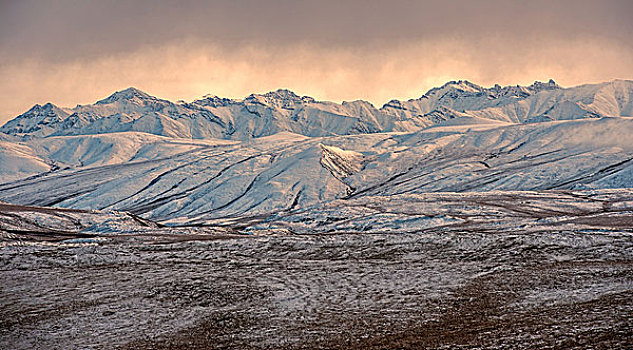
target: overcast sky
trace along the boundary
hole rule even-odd
[[[131,85],[162,98],[191,100],[207,94],[238,98],[279,88],[288,88],[300,94],[334,101],[364,99],[380,105],[392,98],[417,98],[430,88],[452,79],[467,79],[486,86],[495,84],[526,84],[551,78],[566,86],[610,80],[633,78],[633,0],[601,1],[568,0],[564,1],[475,1],[471,0],[413,1],[396,0],[240,1],[132,1],[0,0],[0,124],[37,103],[51,102],[63,106],[90,103]]]

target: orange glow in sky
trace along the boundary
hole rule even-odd
[[[236,98],[283,88],[318,99],[335,101],[365,99],[379,106],[391,99],[418,98],[432,87],[454,79],[466,79],[484,86],[519,84],[530,84],[535,80],[553,79],[563,86],[633,78],[633,50],[632,25],[621,12],[633,6],[621,1],[593,2],[588,1],[534,2],[500,2],[492,0],[474,3],[459,1],[395,2],[373,2],[362,11],[350,6],[313,2],[308,9],[294,8],[282,0],[267,3],[272,9],[244,13],[259,2],[224,2],[214,7],[203,2],[185,1],[189,8],[160,7],[153,1],[156,13],[134,12],[138,6],[121,10],[98,4],[100,13],[114,11],[100,23],[99,17],[80,20],[96,10],[82,3],[85,9],[67,8],[51,18],[50,4],[31,2],[6,5],[0,21],[0,124],[38,103],[50,102],[63,107],[91,103],[132,85],[160,98],[192,100],[207,94]],[[419,13],[387,13],[383,6],[414,6]],[[208,15],[220,12],[215,18],[191,17],[194,6],[202,6]],[[458,4],[471,7],[460,13],[452,8]],[[438,19],[427,13],[429,9],[446,16]],[[132,15],[123,18],[118,11],[124,11]],[[312,21],[321,12],[323,17]]]

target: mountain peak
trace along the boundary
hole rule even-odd
[[[36,104],[27,111],[20,116],[22,117],[31,117],[43,115],[63,114],[61,108],[49,102],[48,101],[45,105]]]
[[[307,96],[300,96],[290,90],[286,89],[280,89],[268,92],[264,94],[251,94],[244,100],[247,101],[267,104],[268,103],[278,104],[279,103],[285,104],[292,103],[308,103],[316,101],[312,98]]]
[[[546,83],[538,81],[535,81],[531,86],[527,87],[528,89],[533,91],[536,93],[547,90],[554,90],[562,88],[552,79],[548,79],[550,80]]]
[[[446,83],[439,87],[433,88],[428,91],[424,96],[432,96],[443,95],[451,91],[461,93],[475,93],[480,92],[484,90],[484,88],[467,80],[453,80]]]
[[[0,132],[10,134],[36,133],[43,128],[47,127],[63,120],[68,116],[67,112],[53,104],[49,102],[43,105],[37,104],[24,113],[9,121],[0,128]]]
[[[34,105],[26,112],[24,114],[31,112],[44,110],[48,110],[53,109],[58,107],[56,106],[50,102],[45,103],[47,104],[42,105],[40,104],[36,104]]]
[[[292,91],[287,89],[276,89],[278,90],[268,92],[263,95],[264,96],[268,98],[280,99],[285,100],[295,100],[300,98],[299,96]]]
[[[123,100],[131,100],[135,98],[142,99],[152,99],[152,96],[134,87],[130,87],[128,88],[114,93],[105,99],[98,101],[97,104],[101,104],[112,103],[116,101]]]
[[[204,95],[202,99],[196,100],[192,103],[194,103],[205,106],[218,107],[231,105],[236,103],[236,101],[232,99],[216,96],[218,95],[206,94],[208,95]]]

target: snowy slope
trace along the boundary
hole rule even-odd
[[[503,87],[496,85],[491,88],[486,88],[464,80],[449,82],[440,87],[432,89],[419,98],[405,101],[393,100],[386,104],[382,108],[386,113],[408,119],[427,114],[437,110],[441,111],[445,108],[456,111],[471,111],[506,105],[526,98],[544,91],[555,91],[561,89],[552,79],[548,83],[536,82],[529,86],[509,86]]]
[[[462,125],[500,122],[519,123],[612,116],[610,117],[633,116],[633,81],[616,80],[611,82],[563,89],[552,81],[546,83],[536,82],[529,86],[514,86],[485,88],[467,81],[454,81],[430,90],[420,98],[406,101],[393,100],[378,109],[367,101],[355,101],[339,103],[317,101],[310,97],[297,95],[290,91],[282,89],[264,94],[253,94],[242,100],[236,100],[210,96],[188,103],[175,103],[154,97],[135,88],[120,91],[94,104],[65,109],[49,104],[36,106],[2,126],[0,132],[12,135],[36,137],[101,134],[105,133],[135,131],[170,137],[199,139],[212,138],[239,140],[267,136],[285,131],[312,137],[387,132],[411,132],[442,123],[449,123]]]
[[[215,140],[195,140],[175,138],[171,138],[138,132],[123,132],[119,133],[112,133],[92,135],[66,136],[53,136],[45,138],[35,138],[21,143],[29,146],[34,153],[48,159],[61,168],[116,164],[128,162],[161,158],[167,158],[178,154],[185,153],[203,147],[207,147],[219,144],[231,144],[233,141]]]
[[[411,134],[395,136],[400,152],[386,152],[383,161],[368,165],[363,172],[354,175],[348,181],[350,185],[357,188],[364,187],[363,193],[389,194],[443,191],[457,192],[503,190],[527,190],[631,187],[633,183],[633,143],[629,141],[633,128],[633,118],[603,118],[596,120],[586,120],[503,126],[497,128],[465,131],[461,133],[433,128]]]
[[[0,141],[0,182],[6,182],[20,179],[37,174],[49,171],[53,168],[51,164],[47,162],[47,160],[40,157],[29,147],[19,143],[4,141]]]
[[[471,114],[482,117],[517,122],[539,122],[544,121],[604,117],[633,116],[633,82],[625,80],[615,80],[608,83],[584,85],[568,89],[548,90],[529,97],[523,100],[502,106],[470,112]]]
[[[79,145],[94,137],[77,136],[25,141],[22,145],[40,150],[46,148],[49,156],[72,167],[0,185],[0,200],[9,203],[83,209],[106,209],[127,210],[151,219],[182,223],[202,223],[232,217],[241,222],[248,218],[317,205],[336,199],[356,199],[371,196],[414,195],[429,192],[469,192],[473,191],[626,188],[633,184],[633,145],[630,141],[633,125],[633,118],[602,118],[518,125],[486,124],[476,129],[468,125],[431,128],[411,133],[386,133],[308,138],[297,134],[286,133],[240,142],[214,141],[188,141],[134,133],[95,137],[98,141],[110,137],[126,139],[131,143],[115,153],[119,163],[95,157],[96,152],[82,151],[70,154],[66,150],[82,147],[62,145]],[[167,152],[173,144],[180,148]]]
[[[93,135],[65,136],[54,136],[43,138],[34,138],[23,140],[0,141],[0,183],[8,182],[54,170],[122,163],[170,157],[175,155],[218,144],[222,145],[235,143],[233,141],[219,140],[198,140],[171,138],[144,133],[134,132],[124,132]]]

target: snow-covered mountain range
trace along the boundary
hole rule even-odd
[[[419,98],[405,101],[393,100],[378,109],[365,100],[339,103],[317,101],[310,97],[301,97],[288,90],[279,90],[263,94],[253,94],[242,100],[236,100],[210,96],[191,102],[172,102],[154,97],[133,87],[123,90],[93,104],[61,109],[50,103],[38,105],[2,126],[0,132],[11,135],[44,137],[48,136],[89,135],[113,132],[136,131],[170,137],[202,139],[213,138],[240,140],[271,135],[285,131],[312,137],[387,132],[410,132],[455,119],[452,123],[467,124],[501,122],[522,123],[587,118],[633,116],[633,81],[616,80],[611,82],[564,89],[551,80],[546,83],[537,82],[529,86],[514,86],[485,88],[466,81],[452,81],[430,90]]]
[[[633,81],[615,81],[564,89],[551,81],[534,85],[485,88],[466,81],[454,81],[431,90],[418,99],[403,101],[392,100],[379,109],[364,101],[336,103],[319,101],[282,90],[235,100],[210,96],[189,103],[164,101],[130,87],[92,105],[62,108],[49,104],[35,107],[0,127],[0,200],[11,204],[128,211],[147,219],[173,224],[245,223],[254,220],[343,201],[356,202],[369,198],[377,203],[393,198],[417,197],[429,192],[464,192],[616,189],[633,187]]]

